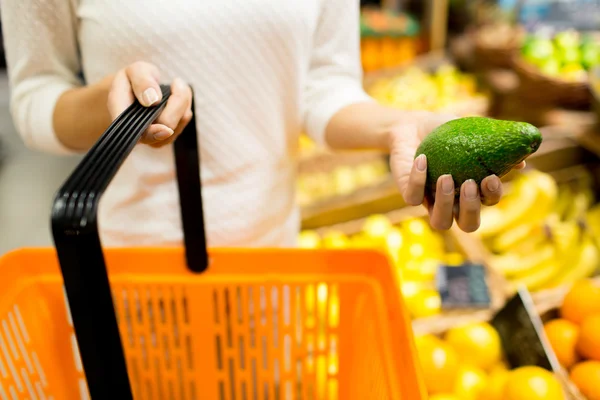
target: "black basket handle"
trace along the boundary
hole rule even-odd
[[[133,398],[117,323],[107,271],[98,231],[97,210],[102,195],[124,161],[138,142],[144,132],[163,110],[171,93],[169,86],[161,86],[163,96],[160,103],[152,107],[144,107],[136,101],[115,120],[86,155],[55,196],[52,212],[52,232],[63,277],[65,288],[90,394],[93,399],[107,399],[112,397],[125,400]],[[201,194],[200,167],[195,120],[195,115],[174,144],[175,159],[187,266],[192,272],[202,272],[208,267],[208,261]]]

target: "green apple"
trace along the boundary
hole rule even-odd
[[[586,42],[581,48],[581,62],[583,66],[587,69],[589,69],[594,66],[600,64],[600,45],[594,42]]]
[[[559,33],[555,35],[554,40],[555,44],[559,47],[565,49],[571,48],[575,48],[579,47],[580,43],[580,36],[578,32],[573,30],[565,31]]]
[[[522,54],[525,59],[532,63],[536,65],[543,61],[551,58],[554,56],[555,52],[554,46],[551,40],[539,38],[536,38],[529,41],[522,49]]]
[[[579,63],[580,61],[580,53],[579,48],[575,47],[570,47],[566,48],[561,46],[558,51],[557,57],[563,64],[563,65]]]
[[[549,59],[544,61],[539,65],[539,67],[540,71],[545,74],[551,76],[559,76],[561,72],[561,65],[559,61],[555,59]]]

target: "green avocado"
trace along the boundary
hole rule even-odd
[[[479,185],[484,178],[494,174],[500,178],[530,155],[537,151],[542,141],[542,136],[539,130],[531,124],[521,122],[507,121],[481,117],[466,117],[450,121],[438,127],[425,137],[417,150],[415,157],[425,153],[427,160],[427,189],[431,192],[435,189],[438,178],[446,174],[451,174],[454,180],[456,196],[460,193],[460,187],[466,180],[473,179]]]

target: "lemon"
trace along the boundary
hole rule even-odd
[[[298,239],[298,247],[305,249],[315,249],[320,247],[321,238],[318,233],[314,231],[307,230],[300,233]]]
[[[322,244],[324,248],[331,249],[344,249],[350,247],[350,241],[348,237],[344,233],[336,231],[331,231],[326,233],[323,237]]]
[[[370,216],[366,218],[362,231],[368,236],[379,239],[384,239],[390,230],[392,225],[388,218],[383,215],[376,214]]]
[[[477,367],[467,365],[463,365],[458,370],[456,379],[454,392],[460,399],[467,400],[477,400],[481,392],[487,387],[487,375],[483,370]]]
[[[475,366],[487,371],[501,360],[502,354],[501,340],[497,332],[489,323],[483,322],[480,323],[471,323],[450,329],[445,336],[446,341],[457,350],[460,355],[462,363]]]
[[[426,387],[430,394],[443,393],[451,393],[457,376],[458,356],[453,348],[435,337],[428,335],[416,340],[417,353]]]
[[[413,318],[423,318],[439,314],[441,310],[441,298],[438,292],[432,289],[424,289],[410,297],[405,299],[406,306]]]

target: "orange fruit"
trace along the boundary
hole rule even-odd
[[[600,361],[600,313],[588,317],[581,323],[579,338],[576,345],[577,350],[583,357],[597,361]]]
[[[561,365],[568,369],[578,361],[578,356],[576,350],[576,346],[579,335],[579,327],[573,322],[563,319],[556,319],[546,323],[544,327],[546,335]]]
[[[564,298],[563,303],[560,309],[560,313],[561,317],[577,324],[579,324],[588,316],[593,314],[600,313],[600,286],[589,280],[584,280],[575,283]]]
[[[486,387],[488,378],[486,372],[475,366],[464,365],[459,368],[456,379],[454,392],[461,400],[474,400],[478,399],[481,393]]]
[[[458,368],[458,356],[455,350],[447,344],[438,339],[427,336],[427,337],[416,340],[417,350],[425,384],[430,394],[435,394],[452,393]]]
[[[600,382],[600,361],[585,361],[574,366],[570,374],[571,379],[585,397],[589,400],[600,400],[600,385],[597,383]]]
[[[536,366],[528,366],[515,369],[509,373],[504,390],[503,400],[565,400],[561,384],[552,372]]]
[[[449,330],[445,336],[446,341],[456,350],[462,363],[475,366],[485,370],[489,370],[494,365],[500,361],[502,356],[502,347],[499,335],[495,329],[489,323],[483,322],[478,323],[469,323]]]

